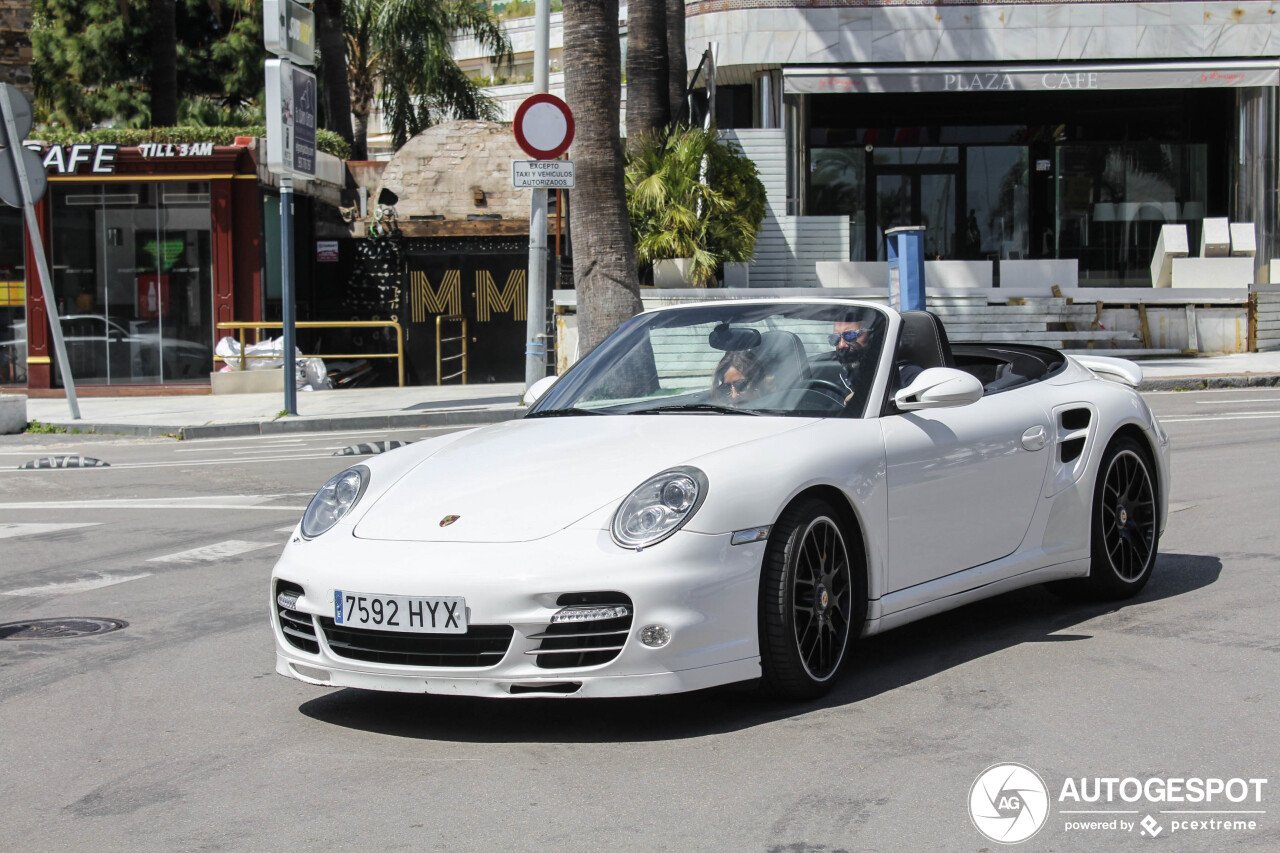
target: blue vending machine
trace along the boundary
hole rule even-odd
[[[892,307],[900,311],[915,310],[924,310],[926,306],[923,245],[925,226],[903,226],[888,229],[884,231],[887,245],[890,300]]]

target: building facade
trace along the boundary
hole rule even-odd
[[[785,209],[772,211],[793,257],[806,257],[805,235],[827,231],[793,227],[804,217],[848,217],[848,260],[883,261],[885,227],[924,224],[928,257],[943,260],[1078,258],[1081,285],[1149,286],[1151,260],[1162,224],[1185,223],[1194,248],[1206,215],[1256,224],[1259,269],[1275,252],[1277,87],[1280,83],[1280,28],[1274,3],[1151,2],[950,3],[741,0],[703,0],[688,4],[688,48],[711,46],[716,68],[715,116],[721,127],[773,129],[754,140],[755,152],[785,152]]]
[[[696,98],[757,162],[769,192],[769,210],[751,273],[752,286],[815,285],[814,262],[884,260],[883,231],[897,225],[924,225],[931,260],[1076,259],[1081,286],[1150,286],[1150,263],[1162,224],[1186,223],[1194,254],[1205,216],[1255,223],[1259,281],[1277,247],[1277,87],[1280,83],[1280,3],[1246,2],[990,2],[986,0],[692,0],[686,4],[686,53],[691,71],[706,54],[708,62],[693,84]],[[519,64],[531,55],[531,19],[508,22]],[[528,84],[509,84],[489,90],[510,110],[531,90]],[[461,65],[486,69],[473,43],[454,44]],[[560,15],[554,15],[551,45],[558,48]],[[553,92],[563,78],[551,74]]]

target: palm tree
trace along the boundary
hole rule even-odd
[[[481,0],[344,0],[343,8],[354,131],[353,158],[366,158],[368,119],[375,97],[380,101],[396,147],[402,146],[409,138],[438,121],[454,118],[497,119],[499,109],[459,68],[450,54],[450,40],[457,35],[470,35],[492,54],[495,62],[510,64],[512,48],[498,20]]]
[[[624,191],[623,156],[619,123],[621,79],[621,56],[618,30],[619,0],[564,0],[564,58],[566,97],[575,117],[576,133],[572,151],[576,165],[576,182],[570,207],[570,223],[574,255],[573,269],[578,301],[578,329],[580,353],[588,352],[624,321],[642,310],[636,264]]]
[[[335,132],[351,146],[354,142],[351,115],[351,102],[343,27],[343,0],[315,0],[313,11],[315,15],[319,66],[317,70],[322,80],[320,90],[321,102],[320,127]]]
[[[627,110],[626,115],[627,149],[634,151],[641,139],[662,130],[672,119],[669,111],[666,0],[628,0],[626,72],[627,70]]]
[[[669,135],[656,134],[644,137],[642,144],[629,155],[626,171],[626,191],[638,263],[648,265],[660,259],[693,258],[692,280],[695,285],[707,286],[723,263],[750,261],[765,210],[766,192],[754,163],[735,147],[719,139],[717,131],[675,126]]]
[[[685,0],[665,0],[666,8],[666,31],[667,35],[669,120],[673,123],[687,122],[689,118],[686,113],[687,101],[687,77],[688,71],[685,38]]]
[[[177,67],[177,41],[175,0],[150,0],[150,11],[152,19],[152,63],[150,75],[150,109],[151,127],[168,127],[176,124],[178,116]]]

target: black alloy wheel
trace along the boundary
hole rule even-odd
[[[1090,575],[1083,580],[1083,585],[1093,598],[1120,599],[1136,595],[1149,580],[1157,556],[1159,523],[1156,486],[1150,454],[1144,446],[1129,437],[1118,437],[1107,449],[1100,466],[1093,501]]]
[[[808,499],[788,508],[774,526],[765,555],[761,581],[759,632],[764,685],[772,694],[793,699],[817,698],[827,692],[835,681],[850,644],[861,632],[866,610],[861,554],[855,563],[851,559],[845,525],[840,514],[824,500]]]

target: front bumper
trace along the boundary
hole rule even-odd
[[[277,652],[277,673],[315,684],[404,692],[499,697],[524,696],[635,696],[682,692],[760,676],[757,622],[758,582],[764,542],[730,547],[728,535],[707,535],[682,531],[656,546],[637,552],[617,548],[606,531],[576,528],[531,542],[502,544],[406,542],[357,539],[342,525],[311,542],[295,537],[273,570],[271,590],[272,623]],[[460,596],[466,599],[469,626],[510,626],[511,640],[498,662],[482,666],[417,666],[352,659],[334,650],[321,619],[332,618],[334,589],[409,596]],[[537,650],[563,595],[617,591],[631,600],[633,619],[620,651],[608,663],[552,668],[539,667]],[[277,580],[302,587],[292,612],[313,623],[315,643],[300,643],[296,635],[286,636],[276,601]],[[670,642],[654,649],[638,641],[642,627],[659,624],[671,632]]]

